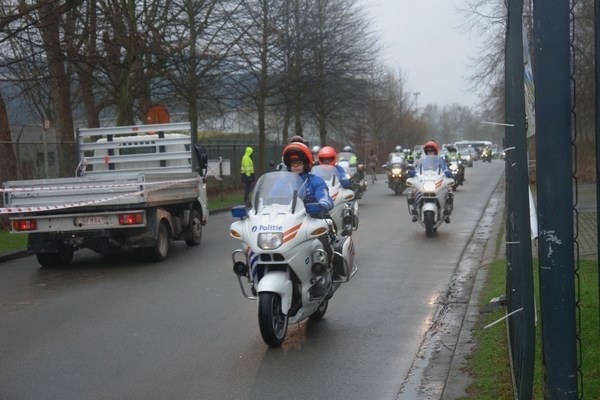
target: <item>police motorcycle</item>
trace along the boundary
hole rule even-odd
[[[303,180],[296,174],[284,171],[266,173],[258,179],[252,195],[250,210],[243,206],[232,207],[232,216],[241,220],[231,223],[230,236],[241,241],[241,248],[234,251],[232,255],[234,272],[237,276],[243,294],[247,299],[258,300],[258,322],[262,338],[271,347],[278,347],[284,341],[289,324],[297,323],[308,318],[315,320],[321,319],[326,313],[329,301],[340,286],[350,280],[357,271],[354,242],[352,236],[335,236],[333,221],[323,216],[321,206],[317,203],[303,203],[306,191]]]
[[[337,154],[338,160],[337,164],[343,167],[346,173],[346,177],[350,180],[351,188],[354,192],[357,199],[361,199],[364,194],[367,190],[367,183],[365,179],[365,166],[361,163],[357,163],[357,158],[355,154],[350,152],[341,152]]]
[[[438,157],[434,155],[424,155],[411,174],[411,177],[407,179],[407,185],[414,189],[407,197],[408,208],[409,212],[413,217],[413,222],[419,222],[425,229],[427,237],[432,237],[435,230],[444,222],[449,223],[453,207],[454,194],[450,191],[454,184],[454,179],[446,176],[439,164]]]
[[[483,162],[487,161],[491,163],[492,161],[492,152],[491,148],[484,148],[482,151],[481,156],[481,160],[482,158]]]
[[[313,167],[310,173],[321,177],[327,184],[329,189],[329,193],[334,203],[334,207],[328,212],[334,223],[337,234],[343,236],[350,236],[354,230],[358,230],[359,218],[358,203],[355,199],[354,191],[343,187],[340,182],[339,170],[333,166],[320,164]]]
[[[451,170],[453,179],[454,179],[455,183],[452,187],[452,190],[455,191],[458,189],[458,186],[462,186],[464,182],[465,178],[465,171],[463,161],[454,159],[447,161],[448,168]]]
[[[406,182],[408,175],[409,168],[407,167],[403,153],[391,153],[388,159],[388,163],[382,166],[387,172],[387,182],[390,189],[394,191],[395,195],[401,195],[407,186]]]

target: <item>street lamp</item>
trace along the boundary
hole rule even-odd
[[[413,94],[415,97],[415,106],[418,110],[418,96],[422,93],[418,92],[414,92]]]

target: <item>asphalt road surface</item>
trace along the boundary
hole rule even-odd
[[[234,220],[229,213],[212,215],[204,231],[201,246],[191,248],[180,242],[174,245],[167,260],[160,263],[139,262],[128,251],[105,257],[86,250],[77,252],[69,267],[41,268],[33,256],[0,263],[0,399],[397,399],[421,344],[439,306],[438,300],[445,292],[466,246],[503,171],[504,162],[478,163],[466,170],[467,181],[455,194],[455,207],[450,224],[442,224],[432,238],[425,237],[425,230],[408,215],[405,195],[395,196],[381,174],[360,202],[360,225],[355,234],[359,272],[336,292],[323,319],[291,325],[281,348],[271,349],[262,341],[258,327],[256,302],[244,299],[232,270],[231,253],[240,243],[229,236],[229,226]]]

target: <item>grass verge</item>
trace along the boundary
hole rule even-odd
[[[11,234],[7,231],[0,231],[0,253],[8,252],[18,250],[25,249],[27,246],[27,234]]]
[[[498,308],[492,312],[481,313],[473,334],[476,343],[471,354],[467,356],[466,370],[475,381],[467,388],[468,399],[513,400],[513,395],[507,339],[507,330],[504,321],[486,329],[482,329],[487,325],[505,316],[505,308]],[[598,305],[598,263],[594,260],[581,260],[579,267],[580,313],[581,329],[580,333],[582,357],[581,371],[583,376],[583,398],[594,398],[600,391],[600,339],[598,321],[599,310]],[[484,310],[488,301],[505,293],[505,260],[496,260],[490,265],[486,284],[481,293],[479,300],[480,310]],[[533,399],[543,399],[542,384],[541,330],[539,321],[536,333],[536,357],[534,370]],[[541,315],[540,308],[538,270],[537,259],[534,259],[534,282],[538,319]]]

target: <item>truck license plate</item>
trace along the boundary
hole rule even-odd
[[[79,217],[81,218],[77,218],[77,225],[81,226],[84,225],[102,225],[106,224],[105,217]]]

